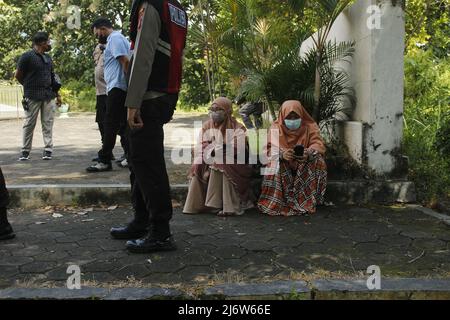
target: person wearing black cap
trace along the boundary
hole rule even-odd
[[[7,216],[7,207],[9,203],[9,195],[7,190],[5,180],[1,168],[0,169],[0,240],[6,240],[11,239],[15,237],[15,235],[11,226],[8,221]]]
[[[181,85],[183,52],[185,48],[188,24],[186,11],[177,0],[134,0],[132,7],[130,37],[134,51],[132,58],[128,90],[125,105],[128,109],[128,121],[130,128],[130,153],[129,157],[131,174],[130,176],[135,214],[134,220],[125,227],[112,228],[111,235],[117,239],[131,239],[127,244],[127,249],[133,253],[175,250],[176,248],[170,229],[169,221],[172,217],[172,206],[169,181],[164,158],[164,138],[163,125],[171,120],[175,110]]]

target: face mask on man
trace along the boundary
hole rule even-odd
[[[216,111],[210,111],[210,118],[214,121],[212,122],[218,123],[222,123],[225,119],[225,112],[223,110],[220,110]]]
[[[99,43],[104,45],[107,44],[107,36],[101,35],[97,36],[97,38]]]
[[[284,120],[286,127],[290,130],[296,130],[300,128],[301,127],[302,119],[300,118],[298,119],[286,119]]]

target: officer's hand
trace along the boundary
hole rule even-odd
[[[139,129],[143,128],[144,124],[140,115],[140,110],[136,108],[128,108],[128,123],[131,129]]]
[[[59,107],[61,107],[62,103],[62,99],[60,95],[58,95],[56,99],[56,105]]]

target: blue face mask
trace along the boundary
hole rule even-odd
[[[289,130],[296,130],[300,128],[302,121],[302,119],[300,118],[298,119],[285,119],[284,122],[286,126]]]

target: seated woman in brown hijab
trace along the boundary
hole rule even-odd
[[[324,160],[325,146],[318,126],[304,108],[299,101],[286,101],[281,107],[278,120],[274,122],[271,129],[279,132],[279,139],[269,140],[265,150],[271,154],[271,148],[277,149],[277,155],[279,161],[271,162],[277,165],[275,170],[264,176],[262,186],[262,193],[258,202],[258,207],[261,212],[267,214],[288,216],[312,213],[316,212],[316,205],[323,203],[326,189],[327,179],[326,165]],[[303,156],[296,156],[294,149],[299,145],[303,146],[304,150]],[[297,147],[299,153],[303,147]]]
[[[252,172],[252,167],[245,163],[245,156],[243,160],[241,154],[245,154],[248,148],[244,126],[238,123],[232,115],[232,101],[222,97],[215,100],[210,107],[210,119],[203,124],[199,141],[201,145],[197,147],[201,152],[196,155],[190,174],[191,179],[188,194],[184,208],[182,213],[191,214],[206,212],[214,212],[221,216],[242,215],[245,210],[254,206],[250,185],[250,180]]]

